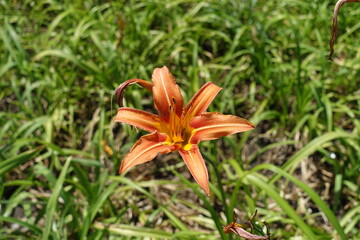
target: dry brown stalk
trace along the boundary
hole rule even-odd
[[[339,0],[336,4],[334,10],[334,15],[331,28],[332,36],[331,34],[330,44],[330,48],[329,59],[332,60],[332,56],[334,52],[334,45],[338,29],[338,22],[337,20],[339,11],[343,4],[350,2],[360,2],[360,0]]]

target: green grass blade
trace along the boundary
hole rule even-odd
[[[314,139],[290,158],[282,167],[283,170],[287,171],[296,167],[303,159],[312,154],[322,145],[335,139],[342,138],[359,138],[355,135],[350,133],[337,131],[339,132],[333,132],[327,133],[318,137]],[[280,178],[280,175],[275,175],[269,182],[273,183],[278,179]]]
[[[215,210],[211,205],[206,196],[198,190],[198,186],[195,185],[180,174],[175,171],[173,171],[181,180],[186,185],[192,189],[204,203],[204,204],[210,213],[215,224],[222,239],[228,239],[228,235],[226,235],[223,231],[222,225],[218,214]]]
[[[151,194],[131,180],[121,176],[111,176],[110,179],[116,181],[118,181],[130,186],[134,189],[144,194],[152,200],[157,203],[162,210],[171,220],[176,227],[182,230],[187,230],[187,228],[185,224],[183,224],[181,220],[176,217],[173,213],[164,206]]]
[[[0,163],[0,177],[14,168],[28,161],[39,153],[44,147],[42,146],[25,152],[13,157],[1,162]]]
[[[153,228],[138,227],[129,225],[119,224],[107,224],[99,222],[95,222],[94,227],[96,229],[103,230],[107,229],[106,230],[114,234],[123,236],[134,237],[146,237],[158,239],[168,239],[172,238],[173,233],[169,233],[162,230],[152,229]]]
[[[92,159],[82,158],[73,158],[72,162],[78,163],[84,166],[90,167],[95,166],[93,167],[98,167],[103,168],[104,166],[103,164],[98,161]]]
[[[0,78],[2,78],[5,73],[15,66],[16,66],[16,63],[14,62],[8,61],[10,62],[5,63],[7,64],[2,64],[0,67]]]
[[[96,198],[94,203],[90,206],[91,211],[88,211],[86,216],[84,218],[84,222],[81,231],[81,235],[80,239],[86,239],[86,238],[90,225],[95,217],[97,213],[104,203],[108,198],[114,191],[114,189],[119,185],[116,183],[114,183],[112,184],[106,188],[106,190],[100,193],[98,197]]]
[[[286,200],[284,200],[274,188],[271,184],[265,182],[255,174],[249,174],[244,178],[261,189],[275,201],[278,205],[280,207],[283,209],[284,213],[294,220],[294,221],[309,239],[313,240],[317,239],[316,236],[309,226],[308,226],[294,210],[289,204]]]
[[[264,169],[272,171],[284,177],[294,183],[301,188],[324,213],[335,229],[343,240],[347,240],[345,233],[334,213],[329,207],[321,198],[317,193],[306,184],[289,174],[280,168],[275,166],[271,164],[262,164],[252,169],[251,172],[256,171],[262,170]]]
[[[360,220],[357,220],[358,217],[359,219],[360,213],[360,204],[358,204],[358,205],[354,207],[345,214],[343,218],[342,218],[340,222],[341,226],[345,228],[345,233],[348,234],[353,228],[348,227],[351,226],[356,226],[356,224],[358,224]]]
[[[35,234],[40,235],[42,232],[42,230],[38,227],[36,225],[25,222],[13,217],[8,217],[0,216],[0,222],[3,221],[3,222],[14,223],[26,228],[27,228],[33,232]]]
[[[47,203],[45,216],[46,218],[45,226],[43,232],[42,239],[45,240],[49,239],[49,237],[51,229],[53,222],[54,215],[55,215],[58,198],[63,187],[63,184],[70,165],[71,159],[71,157],[67,158],[67,159],[63,168],[56,183],[51,196]]]

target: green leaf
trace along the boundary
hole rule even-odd
[[[347,240],[347,238],[342,227],[341,226],[337,218],[334,213],[329,207],[321,198],[317,193],[306,184],[291,175],[280,168],[275,166],[271,164],[262,164],[252,169],[251,172],[255,171],[264,170],[262,169],[270,170],[284,177],[294,183],[302,189],[312,200],[324,213],[328,219],[334,227],[340,236],[343,240]]]
[[[284,212],[287,215],[294,220],[294,221],[309,239],[313,240],[317,239],[316,236],[311,229],[301,218],[289,204],[286,200],[281,197],[271,184],[265,182],[256,174],[250,174],[245,177],[246,181],[247,180],[252,184],[256,185],[258,187],[262,190],[273,199]]]
[[[48,240],[53,222],[54,215],[55,215],[58,198],[63,187],[63,184],[65,180],[66,175],[72,159],[68,157],[63,168],[56,183],[51,196],[47,203],[45,217],[46,220],[45,225],[43,232],[42,239],[44,240]]]
[[[31,224],[27,222],[25,222],[13,217],[8,217],[0,216],[0,222],[3,221],[5,222],[18,224],[23,227],[27,228],[33,232],[35,234],[40,235],[42,231],[40,228],[33,224]]]
[[[288,171],[295,168],[302,160],[312,154],[325,143],[329,142],[335,139],[342,138],[359,138],[355,135],[350,133],[339,131],[337,132],[333,132],[327,133],[314,139],[310,142],[304,147],[292,156],[282,167],[283,170]],[[279,179],[281,175],[275,175],[269,182],[273,183]]]
[[[95,222],[94,224],[94,228],[101,230],[107,229],[106,230],[117,235],[127,236],[142,237],[157,238],[164,239],[168,239],[172,238],[173,233],[169,233],[162,230],[158,230],[150,228],[141,227],[137,227],[129,225],[117,224],[107,224],[99,222]]]
[[[204,204],[210,213],[213,220],[215,224],[222,239],[228,239],[228,235],[225,234],[222,227],[220,220],[220,217],[219,217],[217,212],[216,211],[211,205],[206,196],[198,190],[198,186],[195,185],[180,174],[175,171],[173,171],[181,180],[186,185],[192,189],[204,203]]]
[[[89,227],[91,223],[95,217],[100,208],[102,207],[104,203],[108,198],[114,191],[115,188],[119,186],[118,185],[117,183],[112,183],[111,185],[107,187],[105,191],[101,192],[97,198],[96,199],[94,203],[92,203],[90,207],[91,211],[88,211],[86,215],[84,217],[84,221],[83,226],[81,230],[81,235],[80,239],[85,239],[89,229]]]
[[[18,155],[1,162],[0,163],[0,177],[14,168],[28,161],[38,154],[44,147],[42,146],[36,148],[22,153]]]
[[[121,176],[111,176],[110,179],[121,182],[132,187],[134,189],[144,194],[159,205],[159,207],[168,217],[176,227],[181,229],[182,230],[187,230],[187,228],[185,224],[179,219],[168,209],[159,202],[156,198],[156,197],[151,194],[134,182],[129,179],[125,178]]]

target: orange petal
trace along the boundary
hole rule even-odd
[[[154,159],[158,153],[166,154],[174,150],[176,150],[176,146],[166,145],[162,144],[167,138],[165,134],[157,133],[159,132],[155,132],[150,134],[143,136],[137,141],[130,151],[125,157],[122,161],[121,166],[119,172],[122,173],[129,169],[130,167],[144,163],[150,161]]]
[[[201,186],[208,196],[210,196],[210,192],[208,182],[208,174],[206,166],[201,154],[197,146],[197,145],[194,144],[189,151],[184,150],[179,148],[179,152],[186,164],[192,175],[198,184]]]
[[[194,128],[193,132],[193,136],[191,138],[190,142],[195,144],[203,140],[210,140],[220,138],[220,137],[230,135],[235,133],[242,132],[253,129],[254,125],[247,120],[236,116],[230,115],[225,115],[218,113],[203,113],[203,114],[194,118],[190,122],[190,126]]]
[[[116,122],[123,122],[140,128],[150,132],[153,132],[159,129],[160,125],[158,116],[147,112],[135,109],[125,107],[119,108],[116,116],[115,119]]]
[[[150,91],[152,90],[153,84],[152,82],[147,81],[140,79],[130,79],[132,80],[128,80],[121,84],[119,86],[115,91],[115,93],[117,97],[117,102],[120,107],[124,106],[122,105],[123,93],[126,88],[130,85],[136,83]]]
[[[168,123],[170,115],[170,112],[173,111],[180,117],[182,113],[183,109],[183,100],[179,86],[176,84],[174,76],[170,72],[166,66],[162,68],[156,68],[153,73],[152,78],[154,85],[152,89],[154,98],[155,107],[158,109],[160,118]]]
[[[186,107],[185,110],[186,116],[190,116],[191,119],[193,116],[197,116],[204,112],[208,107],[221,89],[223,89],[214,84],[210,82],[209,82],[204,85],[201,88],[193,97],[189,102]]]

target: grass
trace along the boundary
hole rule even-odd
[[[194,0],[166,2],[158,1],[28,1],[0,1],[0,235],[3,239],[236,239],[222,231],[222,226],[233,221],[233,209],[242,222],[258,209],[258,219],[270,223],[272,239],[360,239],[360,197],[359,180],[360,158],[360,67],[359,4],[345,4],[339,15],[339,32],[335,47],[334,61],[327,60],[331,21],[334,1],[198,1]],[[202,143],[200,147],[208,166],[212,196],[207,197],[193,180],[184,163],[177,154],[164,155],[149,163],[135,167],[125,176],[118,176],[120,161],[143,132],[113,121],[117,108],[113,90],[123,81],[133,78],[150,79],[153,68],[167,65],[176,77],[187,101],[206,82],[211,81],[223,88],[209,110],[238,115],[251,120],[256,126],[255,130],[209,142]],[[154,112],[151,95],[136,86],[131,86],[125,93],[125,105]]]

